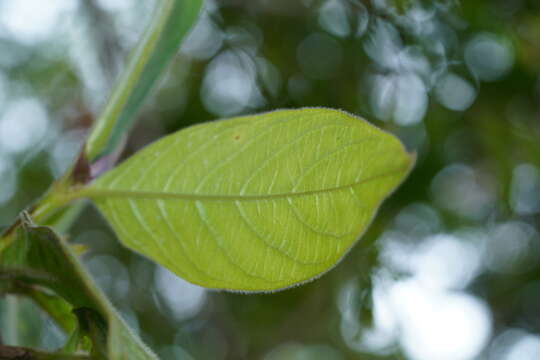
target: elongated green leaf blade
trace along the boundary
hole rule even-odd
[[[75,313],[79,322],[79,327],[84,322],[83,330],[93,341],[93,354],[96,359],[104,359],[121,360],[126,359],[149,360],[157,360],[157,358],[132,332],[98,288],[94,284],[89,275],[68,246],[50,228],[31,224],[28,220],[23,219],[23,226],[18,232],[18,237],[0,255],[0,273],[12,275],[0,277],[0,289],[3,282],[8,285],[9,280],[29,286],[37,285],[52,289],[59,297],[52,297],[48,299],[38,294],[31,296],[47,309],[55,304],[54,317],[71,326],[71,322],[75,321]],[[65,310],[63,314],[58,312]]]
[[[122,136],[135,120],[135,116],[142,105],[152,87],[166,66],[178,50],[181,42],[195,22],[203,4],[203,0],[159,0],[155,17],[137,48],[133,52],[127,67],[113,92],[108,104],[91,133],[86,146],[87,155],[92,160],[99,156],[113,151]]]
[[[92,198],[126,246],[147,256],[189,281],[206,287],[246,291],[266,291],[284,288],[316,277],[334,266],[367,228],[382,201],[400,184],[409,171],[414,161],[395,137],[354,116],[336,110],[312,109],[286,110],[213,122],[191,127],[157,141],[100,178],[82,192]]]

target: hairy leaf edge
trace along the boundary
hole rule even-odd
[[[227,288],[213,288],[184,279],[186,281],[209,290],[216,291],[224,291],[242,294],[269,293],[273,293],[282,291],[309,283],[320,278],[339,265],[368,230],[374,221],[383,203],[391,196],[395,193],[406,180],[412,171],[416,162],[417,156],[416,151],[408,152],[405,147],[402,141],[393,134],[372,124],[363,118],[343,110],[321,107],[305,107],[296,109],[279,109],[255,114],[258,115],[263,115],[281,111],[322,110],[336,112],[362,122],[366,125],[386,134],[391,136],[400,144],[401,150],[404,154],[408,155],[409,161],[406,167],[401,167],[358,182],[359,184],[382,177],[393,175],[403,171],[404,173],[401,181],[379,201],[367,223],[366,227],[343,253],[341,257],[331,266],[316,275],[290,285],[270,290],[247,290]],[[333,188],[287,194],[258,195],[246,196],[241,197],[198,194],[167,194],[169,199],[179,199],[195,201],[198,200],[214,200],[218,201],[227,200],[258,200],[271,198],[307,196],[321,192],[337,191],[357,184],[353,183]],[[166,193],[152,192],[122,191],[108,191],[96,189],[92,187],[93,183],[76,190],[74,198],[87,198],[91,200],[106,196],[117,197],[159,198]],[[185,127],[167,136],[173,135],[180,131],[193,127],[209,123],[210,122],[203,122]],[[247,117],[255,115],[238,116],[235,119]],[[231,118],[219,119],[212,121],[225,121]],[[112,227],[107,219],[104,220]]]

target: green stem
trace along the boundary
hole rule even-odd
[[[92,128],[83,151],[77,160],[64,176],[54,183],[47,193],[29,210],[35,222],[42,224],[60,209],[73,200],[81,197],[76,186],[86,183],[88,179],[86,172],[91,164],[100,156],[114,151],[121,139],[122,133],[129,125],[142,105],[144,99],[167,63],[171,60],[177,51],[181,41],[192,26],[199,14],[202,4],[202,0],[161,0],[158,5],[157,12],[150,25],[146,30],[138,46],[134,49],[126,68],[113,91],[109,101],[102,114]],[[16,222],[0,236],[0,253],[13,239],[15,230],[20,223]]]
[[[76,187],[66,180],[66,176],[64,176],[51,186],[47,193],[34,204],[28,211],[35,222],[41,224],[48,225],[47,221],[61,209],[73,201],[83,197],[79,195]],[[0,236],[0,254],[15,238],[16,229],[20,226],[20,219],[19,218]]]
[[[163,16],[156,16],[154,21],[148,29],[139,45],[135,49],[127,66],[114,90],[104,111],[94,125],[89,135],[86,145],[86,154],[90,160],[97,158],[102,150],[106,147],[112,135],[116,122],[128,100],[131,93],[150,58],[153,49],[163,28]],[[165,1],[162,3],[170,5],[170,1]]]
[[[201,7],[201,1],[171,0],[161,0],[153,20],[145,32],[139,45],[134,49],[126,68],[114,89],[107,105],[92,129],[86,144],[86,154],[90,162],[103,155],[114,151],[121,138],[124,129],[125,131],[141,107],[145,98],[165,66],[172,58],[177,51],[181,41],[191,27],[197,17]]]

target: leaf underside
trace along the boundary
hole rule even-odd
[[[0,283],[26,284],[34,293],[30,296],[46,309],[51,309],[60,325],[69,324],[64,330],[73,330],[71,323],[75,321],[75,313],[78,313],[79,325],[92,340],[92,359],[122,360],[126,359],[143,360],[157,360],[157,358],[128,327],[113,307],[93,282],[67,244],[63,242],[53,230],[47,227],[33,225],[23,220],[23,225],[18,231],[17,239],[2,252],[0,258],[0,273],[9,274]],[[55,295],[46,295],[39,290],[44,287],[53,290]],[[25,273],[31,275],[22,277]]]
[[[361,119],[340,111],[318,108],[296,110],[283,110],[257,115],[217,121],[191,127],[161,139],[147,147],[98,179],[82,192],[94,201],[126,246],[149,257],[192,283],[211,288],[247,291],[272,291],[307,281],[325,272],[338,262],[367,228],[382,201],[403,181],[415,160],[394,136],[380,130]]]

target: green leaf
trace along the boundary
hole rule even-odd
[[[55,318],[67,317],[78,320],[79,329],[91,339],[93,344],[92,355],[98,359],[104,358],[113,360],[126,359],[154,360],[158,359],[132,332],[102,293],[95,285],[68,245],[63,242],[51,228],[33,225],[27,217],[23,217],[22,226],[18,231],[17,237],[0,255],[0,274],[4,274],[0,279],[0,288],[11,288],[6,283],[10,281],[27,286],[45,287],[52,290],[70,305],[54,306]],[[59,298],[55,297],[48,300],[41,296],[40,300],[47,302],[54,300],[58,304]],[[69,326],[70,319],[63,319],[64,325]],[[66,311],[63,315],[58,313],[62,309]],[[26,293],[23,289],[19,293]]]
[[[53,294],[48,293],[30,286],[28,287],[24,287],[20,293],[21,294],[29,297],[43,310],[53,319],[64,332],[70,333],[76,330],[76,320],[71,312],[72,307],[62,298]]]
[[[337,263],[365,231],[381,203],[404,179],[414,163],[414,157],[407,153],[400,141],[363,120],[343,112],[329,109],[310,108],[298,110],[286,110],[213,122],[191,127],[157,141],[106,174],[82,191],[82,195],[92,198],[126,246],[149,257],[190,282],[212,288],[246,291],[266,291],[280,289],[312,279],[327,271]]]
[[[98,120],[89,137],[86,146],[86,152],[90,160],[114,151],[115,146],[133,122],[137,113],[152,87],[165,67],[177,52],[181,42],[196,20],[202,6],[203,0],[161,0],[153,20],[136,49],[132,53],[127,67],[113,92],[103,113]]]

